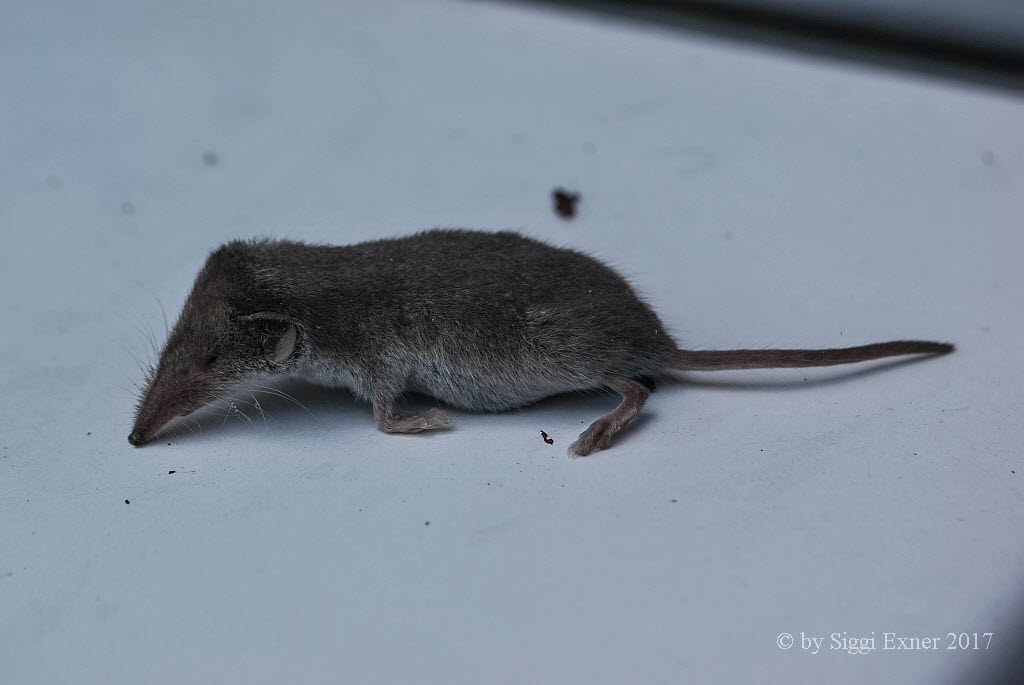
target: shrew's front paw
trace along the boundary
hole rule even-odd
[[[428,430],[450,426],[452,421],[449,415],[444,411],[438,408],[432,408],[422,414],[391,415],[384,421],[380,422],[380,428],[386,432],[395,433],[417,433]]]

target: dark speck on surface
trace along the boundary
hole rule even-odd
[[[130,504],[130,501],[127,499],[124,500],[125,504]]]
[[[557,215],[565,219],[570,219],[576,216],[577,209],[577,204],[581,197],[579,193],[572,192],[561,188],[556,188],[552,193],[554,204],[554,208]]]
[[[430,521],[425,521],[425,526],[429,526],[430,525]]]
[[[168,475],[171,475],[176,473],[176,470],[169,470],[168,473]]]
[[[540,432],[543,440],[544,440],[544,442],[550,445],[554,445],[554,440],[548,436],[548,435],[545,431],[541,430]]]
[[[219,156],[215,152],[209,151],[203,152],[202,160],[205,165],[211,167],[216,167],[219,163]]]

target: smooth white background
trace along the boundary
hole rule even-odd
[[[1021,346],[1024,101],[1009,93],[807,58],[688,33],[530,7],[442,1],[314,3],[24,3],[6,8],[0,27],[0,302],[0,668],[7,683],[552,682],[944,682],[993,669],[1019,645],[1022,567]],[[615,405],[612,397],[557,398],[517,413],[459,414],[453,431],[425,436],[389,436],[375,431],[369,410],[343,393],[286,385],[309,410],[262,395],[265,416],[210,416],[201,428],[138,450],[127,445],[140,360],[153,359],[145,331],[164,337],[159,300],[172,320],[208,250],[232,237],[262,235],[347,243],[440,225],[519,230],[604,257],[634,280],[684,344],[693,347],[833,346],[909,337],[955,341],[954,356],[895,366],[689,375],[689,384],[662,385],[637,424],[606,453],[570,461],[563,452],[582,427]],[[780,650],[778,634],[870,636],[994,632],[988,651],[882,652]],[[579,217],[568,223],[552,213],[549,192],[560,184],[583,192]]]

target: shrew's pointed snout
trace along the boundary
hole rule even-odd
[[[137,409],[135,421],[127,441],[135,447],[140,447],[148,443],[158,436],[167,424],[177,417],[185,416],[198,409],[204,404],[203,398],[211,394],[208,372],[201,368],[193,366],[183,371],[169,371],[161,367],[147,389]]]
[[[137,418],[128,437],[128,442],[135,447],[142,447],[151,441],[158,430],[166,421],[158,418],[154,421],[154,417],[151,411],[140,411],[140,415]]]
[[[141,447],[150,442],[155,435],[173,416],[157,399],[153,397],[154,393],[150,389],[138,410],[136,419],[128,436],[128,442],[135,447]]]

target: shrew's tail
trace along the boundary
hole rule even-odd
[[[708,351],[678,350],[671,366],[676,369],[690,371],[808,367],[817,367],[860,362],[901,355],[941,355],[951,353],[955,348],[953,344],[924,341],[892,341],[845,348],[821,349],[763,349]]]

